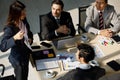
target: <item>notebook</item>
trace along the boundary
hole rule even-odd
[[[36,68],[37,71],[42,70],[48,69],[55,68],[59,67],[58,62],[56,56],[56,55],[53,49],[43,49],[45,50],[34,51],[32,54],[32,56],[34,60]]]
[[[77,36],[71,37],[65,38],[67,37],[59,39],[57,42],[56,48],[59,49],[64,49],[76,46],[76,43],[79,42],[80,42],[80,36],[76,35]]]

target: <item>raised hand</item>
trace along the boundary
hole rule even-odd
[[[25,32],[24,31],[20,31],[13,36],[14,40],[21,40],[23,37]]]

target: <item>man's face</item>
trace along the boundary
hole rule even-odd
[[[100,11],[104,10],[105,6],[106,8],[107,3],[105,3],[105,0],[96,0],[96,6],[97,10],[101,10]]]
[[[62,11],[61,5],[55,4],[53,4],[51,8],[52,10],[52,15],[55,17],[59,17]]]

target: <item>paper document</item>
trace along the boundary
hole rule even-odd
[[[63,66],[64,70],[69,70],[77,68],[80,64],[80,62],[79,61],[75,61],[71,62],[70,60],[70,62],[66,60],[63,60]]]
[[[94,44],[92,45],[95,51],[96,57],[99,58],[104,57],[105,56],[103,52],[97,44]]]

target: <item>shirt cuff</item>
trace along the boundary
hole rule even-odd
[[[71,30],[69,28],[68,34],[71,34]]]
[[[99,35],[100,34],[100,30],[98,30],[97,34]]]
[[[55,31],[55,35],[58,36],[56,29]]]

